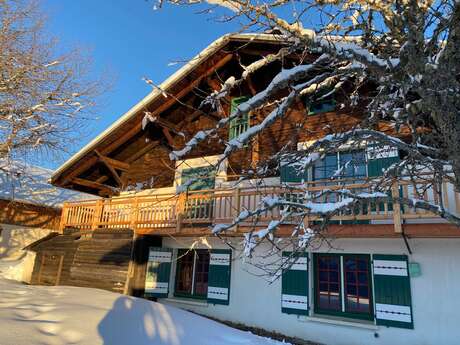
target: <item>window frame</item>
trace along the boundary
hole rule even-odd
[[[210,255],[210,251],[206,249],[193,249],[193,250],[181,248],[177,252],[175,277],[174,288],[174,297],[188,298],[192,299],[205,300],[207,299],[207,288],[205,294],[196,294],[196,270],[198,258],[198,253],[208,253],[208,269],[207,273],[208,277],[208,285],[209,283],[209,277]],[[177,287],[179,280],[179,275],[180,271],[179,267],[180,261],[181,256],[188,252],[193,252],[193,261],[191,281],[192,285],[190,293],[183,292],[177,291]]]
[[[335,172],[342,167],[342,157],[348,154],[363,153],[364,159],[364,163],[363,165],[365,169],[365,174],[362,176],[341,176],[336,180],[345,179],[350,179],[359,180],[368,178],[368,160],[366,154],[366,148],[354,149],[350,150],[348,149],[338,150],[334,153],[327,154],[325,158],[317,162],[326,162],[325,160],[327,156],[335,156],[336,166]],[[316,173],[315,170],[319,168],[314,164],[311,168],[311,182],[317,181],[328,180],[332,177],[323,177],[319,179],[314,178]],[[322,168],[324,169],[324,172],[328,170],[328,165],[323,164]]]
[[[313,267],[312,271],[313,279],[312,278],[313,286],[313,310],[315,314],[322,315],[326,315],[363,320],[374,321],[374,298],[373,285],[372,258],[370,254],[364,254],[346,253],[342,254],[336,253],[313,253]],[[369,301],[369,312],[356,312],[347,310],[347,306],[345,293],[346,289],[346,280],[344,266],[345,258],[350,257],[367,258]],[[318,259],[321,257],[339,257],[339,298],[341,307],[339,311],[325,309],[319,308],[319,292]]]
[[[251,114],[249,113],[241,117],[237,117],[233,119],[229,122],[228,133],[228,141],[232,140],[236,138],[241,134],[248,130],[251,126]],[[240,96],[232,98],[231,103],[230,110],[230,114],[233,113],[233,110],[243,103],[251,98],[248,96]],[[245,143],[244,147],[248,146]],[[236,136],[235,133],[239,133]]]

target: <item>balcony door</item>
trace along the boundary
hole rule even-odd
[[[181,186],[185,187],[184,190],[187,194],[187,198],[185,204],[184,219],[196,222],[206,222],[211,220],[213,213],[213,201],[212,196],[215,185],[215,169],[209,165],[205,167],[202,167],[183,169],[181,173]]]

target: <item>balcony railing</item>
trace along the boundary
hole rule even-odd
[[[294,201],[300,201],[307,190],[311,196],[320,195],[313,200],[317,202],[333,202],[338,201],[337,195],[320,193],[326,189],[331,190],[346,189],[352,192],[369,191],[370,183],[352,183],[324,181],[311,183],[305,188],[300,189],[281,187],[238,188],[192,191],[180,194],[162,194],[119,197],[108,199],[88,200],[64,204],[60,227],[61,231],[67,227],[85,230],[93,230],[101,227],[108,228],[126,227],[136,230],[170,229],[175,232],[188,227],[203,227],[221,223],[226,224],[230,223],[244,210],[255,210],[264,197],[279,197]],[[436,218],[435,214],[419,209],[411,208],[387,201],[363,202],[351,211],[341,213],[331,219],[336,223],[347,224],[355,222],[385,221],[395,224],[395,231],[400,232],[402,220],[422,218]],[[426,181],[400,181],[391,187],[391,194],[396,197],[423,199],[436,204],[442,202],[445,208],[455,213],[460,213],[460,194],[456,192],[451,184],[444,182],[436,188],[426,185]],[[274,208],[253,219],[248,219],[238,226],[262,226],[272,220],[281,218],[281,208]],[[298,219],[287,219],[286,223],[295,223]],[[315,221],[318,217],[309,217],[307,221]],[[419,191],[423,190],[422,197]]]

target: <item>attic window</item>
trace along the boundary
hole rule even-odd
[[[313,115],[321,113],[330,112],[335,110],[336,106],[335,94],[332,89],[328,89],[315,96],[315,100],[307,100],[306,107],[308,115]]]
[[[249,114],[244,114],[244,115],[236,118],[230,121],[229,126],[229,140],[239,137],[243,133],[249,129],[250,125],[250,118]],[[241,97],[233,98],[231,102],[231,114],[235,111],[238,106],[249,99],[246,95]]]

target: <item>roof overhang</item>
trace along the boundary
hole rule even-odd
[[[261,34],[250,33],[245,34],[227,34],[217,39],[168,78],[139,102],[130,109],[109,127],[97,136],[60,166],[51,176],[50,181],[53,184],[70,169],[77,163],[87,155],[97,149],[98,145],[107,139],[117,130],[118,130],[130,121],[150,104],[164,96],[162,90],[166,91],[190,74],[208,58],[227,45],[230,41],[236,41],[275,44],[283,44],[283,39],[279,35],[260,33]]]

